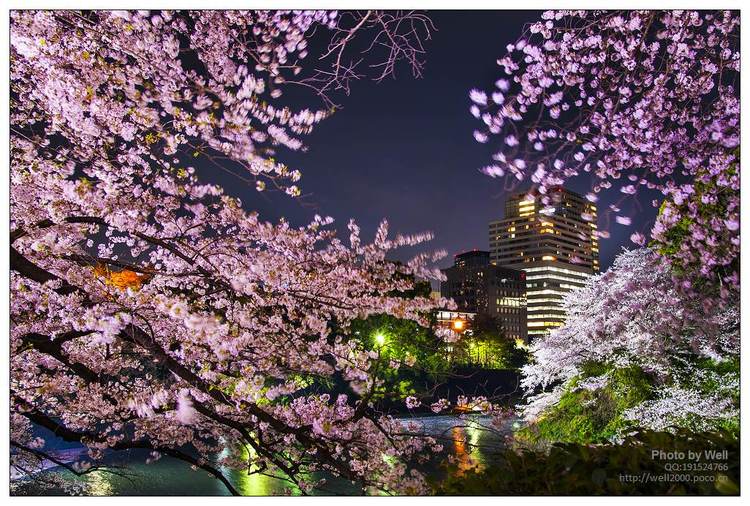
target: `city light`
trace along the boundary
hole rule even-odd
[[[457,331],[460,331],[464,329],[464,324],[463,320],[458,319],[453,321],[453,329]]]
[[[380,346],[383,346],[385,343],[386,339],[384,334],[383,333],[379,333],[375,335],[375,339],[376,343]]]

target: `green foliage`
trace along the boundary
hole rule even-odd
[[[482,335],[465,337],[459,344],[454,347],[455,361],[458,365],[477,366],[488,369],[518,370],[528,361],[528,351],[518,346],[516,342],[501,335]]]
[[[490,316],[479,314],[472,323],[471,335],[466,336],[454,346],[454,360],[458,365],[478,366],[489,369],[495,369],[518,370],[528,362],[529,355],[527,350],[514,340],[508,338],[505,333],[499,320]]]
[[[437,337],[432,329],[423,327],[410,320],[401,319],[388,315],[383,314],[370,316],[366,319],[355,320],[350,327],[349,334],[361,340],[365,346],[375,350],[380,350],[383,355],[403,363],[410,361],[409,357],[413,357],[416,361],[414,366],[427,371],[442,372],[445,367],[445,356],[444,347],[441,339]],[[382,336],[383,342],[378,342],[378,335]]]
[[[492,457],[486,467],[462,472],[456,468],[449,469],[448,478],[434,485],[438,494],[455,495],[726,495],[739,495],[739,442],[738,433],[727,431],[695,433],[678,428],[675,433],[646,431],[639,431],[617,444],[589,445],[574,443],[559,443],[552,446],[548,452],[508,449]],[[689,451],[701,456],[700,462],[689,458]]]
[[[581,367],[581,375],[569,382],[559,401],[551,407],[536,421],[517,432],[515,437],[531,445],[543,445],[556,442],[564,442],[584,444],[605,442],[634,429],[633,423],[622,416],[625,411],[655,397],[657,379],[637,365],[619,368],[602,363],[591,362]],[[733,386],[739,378],[739,356],[720,361],[688,355],[675,354],[671,368],[671,377],[659,380],[695,390],[707,396],[716,395],[733,398],[735,405],[739,406],[739,389]],[[607,374],[609,378],[607,384],[599,389],[589,390],[578,388],[583,380]],[[732,431],[739,429],[739,418],[734,418],[711,420],[711,427]],[[687,418],[673,421],[675,425],[694,430],[708,421]]]
[[[401,319],[388,315],[372,315],[366,319],[355,320],[351,325],[348,333],[351,337],[359,340],[365,347],[379,352],[381,358],[380,363],[381,371],[379,375],[384,381],[379,398],[390,397],[394,399],[401,399],[406,396],[419,393],[419,385],[426,382],[431,384],[440,379],[448,372],[449,366],[443,342],[431,328],[425,328],[410,320]],[[391,367],[392,363],[398,364],[398,368]]]
[[[537,422],[522,429],[516,436],[531,443],[556,442],[587,443],[607,441],[630,425],[622,416],[623,412],[650,398],[652,394],[652,378],[636,366],[616,369],[596,363],[586,364],[582,376],[571,382],[558,403],[554,406]],[[598,376],[609,372],[609,383],[604,387],[593,391],[577,388],[583,378]]]
[[[708,358],[703,358],[686,361],[687,367],[684,363],[681,371],[678,367],[679,382],[689,385],[696,390],[707,395],[718,394],[722,397],[731,399],[734,405],[738,407],[740,402],[739,378],[740,372],[740,355],[735,355],[725,360],[719,361]],[[731,431],[739,431],[739,416],[714,421],[713,425],[718,428]],[[684,420],[681,425],[689,426],[693,423],[698,424],[706,421],[702,420]]]

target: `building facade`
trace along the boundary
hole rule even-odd
[[[489,223],[490,260],[492,264],[526,271],[528,338],[542,335],[561,325],[566,317],[561,305],[564,295],[573,289],[583,286],[586,279],[599,271],[599,243],[597,233],[597,207],[580,195],[558,186],[549,192],[551,203],[544,205],[539,194],[517,193],[506,201],[504,218]]]
[[[527,340],[526,305],[526,275],[523,271],[492,265],[489,251],[469,251],[455,256],[453,266],[443,270],[447,280],[441,283],[441,296],[454,299],[457,305],[457,311],[490,315],[497,319],[507,338]]]

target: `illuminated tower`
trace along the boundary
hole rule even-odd
[[[511,196],[505,204],[505,218],[489,223],[490,260],[493,264],[523,270],[527,273],[527,320],[529,338],[547,333],[550,329],[560,326],[564,322],[565,314],[561,306],[562,297],[572,289],[582,286],[586,279],[599,271],[599,245],[596,233],[597,210],[595,205],[574,192],[559,187],[549,191],[552,202],[547,206],[542,203],[539,195],[521,193]]]

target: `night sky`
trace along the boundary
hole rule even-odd
[[[359,223],[365,240],[370,240],[380,219],[387,218],[393,232],[413,233],[428,230],[434,232],[436,238],[425,246],[428,250],[444,249],[449,253],[440,266],[450,265],[454,254],[467,250],[488,248],[488,221],[502,217],[505,196],[504,182],[481,174],[478,169],[490,162],[490,155],[497,150],[497,142],[480,145],[473,138],[473,131],[480,123],[470,115],[468,92],[473,86],[490,91],[502,72],[495,61],[505,53],[505,45],[517,40],[525,24],[539,18],[539,13],[530,11],[434,11],[429,14],[438,29],[427,43],[426,67],[422,79],[413,79],[408,67],[400,67],[396,79],[378,83],[360,81],[354,84],[351,95],[336,101],[344,107],[303,139],[309,147],[308,152],[280,152],[278,158],[304,174],[300,184],[305,197],[295,200],[278,192],[257,193],[254,188],[240,181],[221,181],[230,193],[241,197],[246,208],[257,210],[265,220],[276,221],[283,215],[295,226],[307,224],[315,213],[334,217],[344,239],[348,241],[347,222],[351,216]],[[628,214],[633,218],[633,225],[606,224],[606,205],[622,196],[603,194],[599,202],[599,227],[610,231],[612,238],[601,240],[601,266],[606,269],[623,245],[632,246],[628,238],[635,230],[646,233],[655,215],[649,195],[638,212],[638,202],[631,203]],[[586,193],[592,184],[588,177],[566,185],[575,191]],[[409,258],[414,252],[405,250],[398,257]],[[526,190],[527,184],[512,191]]]

